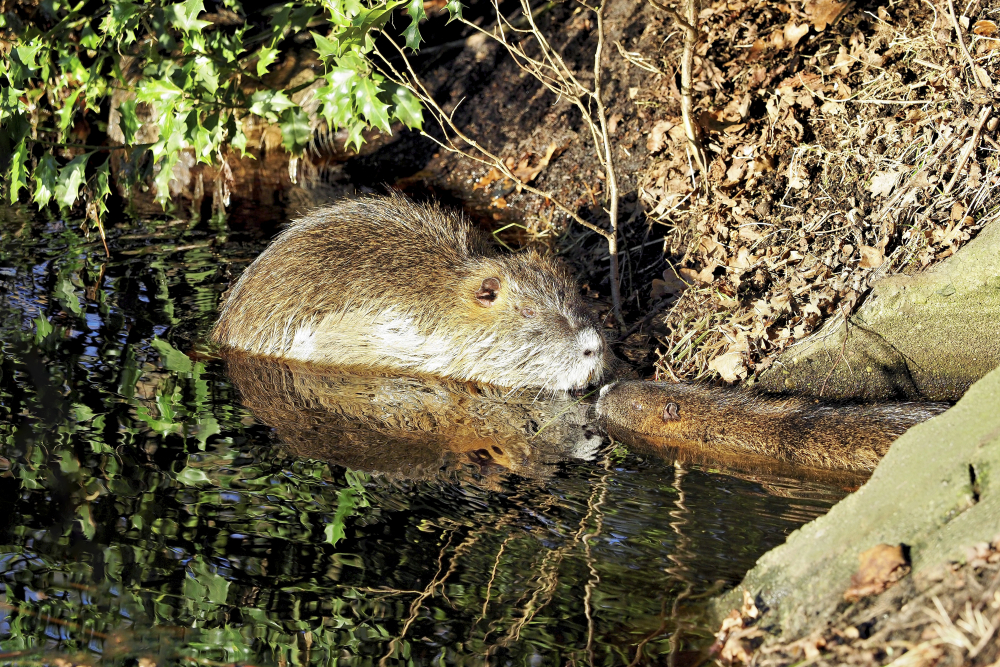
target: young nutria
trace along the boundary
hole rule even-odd
[[[872,470],[895,439],[912,426],[946,410],[949,405],[933,403],[831,404],[807,398],[760,394],[745,390],[689,384],[642,382],[618,382],[603,387],[596,408],[603,423],[613,431],[621,430],[649,436],[676,445],[718,449],[725,453],[746,452],[817,468],[856,470]]]
[[[532,386],[552,390],[569,390],[583,387],[600,377],[609,353],[598,325],[582,304],[577,284],[563,265],[532,251],[518,254],[499,254],[484,234],[472,228],[465,220],[434,205],[416,204],[399,195],[346,200],[314,210],[282,232],[234,284],[211,335],[223,348],[241,349],[256,354],[336,366],[435,375],[508,387]]]

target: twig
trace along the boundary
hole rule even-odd
[[[681,63],[681,107],[683,124],[687,140],[690,145],[696,161],[703,173],[707,172],[707,160],[701,144],[697,128],[693,118],[692,77],[694,48],[700,35],[697,27],[698,13],[697,0],[686,0],[685,8],[687,16],[683,17],[676,11],[656,0],[648,0],[652,5],[670,15],[681,27],[685,33],[683,53]]]
[[[425,104],[429,106],[445,134],[447,143],[440,140],[424,131],[421,134],[449,152],[453,152],[485,165],[494,167],[517,186],[529,192],[549,200],[565,214],[581,225],[607,239],[609,235],[607,231],[585,220],[552,195],[531,186],[513,173],[500,158],[461,131],[450,116],[438,104],[416,75],[408,59],[400,46],[386,34],[386,38],[401,55],[412,79],[402,76],[376,48],[376,53],[387,65],[393,74],[383,71],[385,75],[396,83],[407,88]],[[484,157],[478,157],[457,147],[448,136],[448,129],[457,137]]]
[[[956,15],[954,5],[952,0],[948,0],[949,13],[960,49],[969,63],[973,79],[980,88],[985,89],[986,87],[980,79],[977,70],[975,63],[965,44],[962,30]]]
[[[681,98],[682,117],[686,135],[696,161],[703,174],[707,173],[707,160],[699,136],[698,129],[693,118],[693,111],[692,86],[694,49],[698,38],[698,32],[696,28],[698,17],[698,0],[686,0],[687,21],[684,25],[685,34],[684,47],[681,65]]]
[[[945,195],[949,194],[956,183],[961,173],[976,147],[983,127],[988,119],[992,111],[992,106],[986,105],[980,109],[979,118],[969,141],[963,149],[959,157],[954,174],[944,190]]]
[[[670,15],[684,30],[698,32],[696,25],[690,23],[682,16],[673,9],[655,0],[649,0],[650,4],[659,9]]]
[[[613,156],[607,124],[607,115],[602,100],[601,75],[600,66],[604,40],[603,15],[607,2],[603,2],[595,12],[597,17],[598,44],[595,51],[594,66],[594,94],[603,142],[605,172],[608,188],[609,212],[611,232],[607,239],[610,258],[613,310],[619,326],[623,325],[620,290],[616,287],[620,284],[618,252],[618,207],[619,203],[617,179],[614,167]],[[598,146],[598,152],[602,149]]]

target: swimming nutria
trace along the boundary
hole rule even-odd
[[[895,439],[910,427],[946,410],[950,406],[940,403],[916,403],[848,404],[824,403],[810,398],[760,394],[746,390],[698,385],[645,382],[618,382],[603,387],[596,408],[601,419],[612,431],[626,430],[666,441],[673,445],[689,445],[719,449],[727,453],[746,452],[770,457],[796,464],[829,469],[872,470]]]
[[[267,356],[294,359],[326,365],[429,374],[508,387],[530,386],[553,390],[577,389],[600,378],[608,353],[598,325],[582,304],[578,286],[564,266],[533,251],[501,255],[484,234],[436,205],[416,204],[399,195],[346,200],[314,210],[282,232],[239,278],[225,303],[211,337],[221,345]]]

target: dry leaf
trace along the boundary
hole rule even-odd
[[[799,25],[794,24],[794,22],[790,22],[784,27],[783,34],[785,45],[790,48],[794,48],[802,37],[803,37],[809,32],[809,26],[805,24]]]
[[[723,185],[726,186],[732,186],[741,181],[746,173],[748,164],[748,160],[740,159],[736,159],[726,173],[726,180]]]
[[[651,153],[655,153],[664,149],[667,144],[666,138],[669,132],[676,124],[666,120],[661,120],[656,122],[649,134],[646,146]]]
[[[623,119],[623,114],[616,112],[608,119],[608,132],[610,136],[614,136],[616,133],[618,125]]]
[[[714,277],[713,273],[718,264],[714,262],[710,262],[699,272],[689,268],[683,268],[679,270],[680,278],[692,283],[698,282],[707,284],[714,281]]]
[[[663,271],[663,280],[655,279],[652,282],[652,288],[650,298],[654,302],[664,297],[673,296],[680,296],[689,286],[670,269]]]
[[[721,355],[712,360],[709,364],[709,368],[716,371],[726,382],[733,383],[747,376],[747,369],[743,359],[743,353],[734,352]]]
[[[854,1],[837,2],[836,0],[812,0],[807,2],[804,8],[806,13],[817,32],[821,32],[829,25],[835,24],[843,15],[853,7]]]
[[[880,544],[867,550],[859,555],[859,570],[851,577],[851,585],[844,594],[844,599],[852,602],[867,596],[880,593],[885,590],[908,573],[910,568],[901,545]]]
[[[835,72],[842,76],[846,76],[849,72],[851,66],[856,61],[848,52],[847,48],[844,46],[840,46],[834,65],[831,68],[831,73]]]
[[[891,193],[899,180],[900,173],[890,170],[889,171],[877,172],[869,188],[873,195],[878,196],[883,196]]]
[[[493,168],[482,177],[474,184],[473,189],[484,189],[499,179],[503,178],[502,174],[495,168]],[[513,166],[513,159],[508,158],[511,163],[508,167]]]
[[[997,33],[998,29],[997,24],[991,20],[978,20],[972,27],[972,32],[977,35],[986,37],[990,37]]]
[[[986,69],[977,65],[973,69],[976,77],[981,85],[988,90],[993,87],[992,81]]]
[[[859,263],[860,268],[879,268],[884,262],[884,257],[882,252],[876,248],[864,245],[860,245],[859,249],[862,257],[860,264]]]
[[[547,149],[545,154],[536,165],[530,166],[530,156],[523,158],[516,168],[513,170],[513,174],[526,183],[533,181],[548,165],[553,157],[558,155],[566,147],[561,147],[555,143],[551,143]]]
[[[759,611],[755,603],[752,595],[745,589],[743,589],[743,603],[740,612],[742,616],[754,619],[759,615]]]

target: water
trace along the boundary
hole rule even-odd
[[[451,427],[451,406],[409,434],[436,389],[407,389],[394,380],[352,389],[388,397],[375,421],[370,408],[328,396],[305,371],[281,370],[298,392],[291,398],[266,386],[269,370],[233,368],[249,410],[223,365],[204,342],[227,282],[263,247],[263,241],[213,222],[141,221],[110,231],[112,258],[106,262],[99,242],[56,220],[37,220],[16,209],[0,214],[0,607],[0,656],[5,663],[160,664],[362,664],[659,664],[671,650],[689,658],[711,633],[686,609],[716,586],[736,584],[759,556],[844,495],[844,490],[772,475],[750,474],[631,453],[593,433],[584,413],[560,412],[552,406],[525,407],[481,439],[482,428]],[[475,416],[497,402],[486,393],[474,401]],[[532,439],[517,438],[519,419],[534,426]]]

